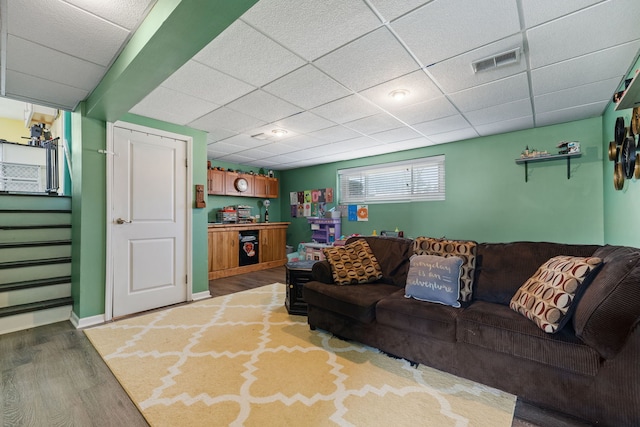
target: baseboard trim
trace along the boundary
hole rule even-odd
[[[209,290],[205,291],[192,294],[192,301],[196,301],[206,299],[211,298],[211,294]]]
[[[41,310],[21,313],[1,318],[0,321],[0,335],[54,323],[69,320],[72,307],[71,305],[64,305],[62,306],[54,307]]]
[[[106,322],[104,314],[93,316],[82,318],[78,318],[74,311],[73,313],[72,311],[70,320],[76,329],[80,329],[93,326],[104,323]]]

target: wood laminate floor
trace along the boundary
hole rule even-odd
[[[77,330],[67,321],[0,336],[0,426],[119,426],[135,427],[148,425],[135,406],[81,330]],[[271,269],[210,281],[209,288],[212,296],[219,296],[278,282],[285,283],[285,267]],[[583,427],[587,425],[532,406],[518,401],[513,427]]]

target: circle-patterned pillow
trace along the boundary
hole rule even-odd
[[[335,283],[341,285],[368,283],[374,282],[382,278],[382,272],[379,264],[368,243],[364,240],[357,240],[346,245],[322,249],[325,257],[331,266],[332,275]]]

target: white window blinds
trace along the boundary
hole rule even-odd
[[[356,203],[377,203],[407,201],[445,200],[445,155],[431,157],[378,165],[338,170],[339,199],[341,204]]]

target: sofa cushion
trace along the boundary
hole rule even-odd
[[[477,250],[476,279],[475,289],[473,293],[474,299],[502,304],[508,306],[512,297],[522,284],[535,273],[538,267],[552,257],[560,255],[583,256],[591,256],[599,246],[595,245],[572,245],[543,242],[513,242],[511,243],[479,243]]]
[[[578,337],[594,348],[605,358],[611,358],[615,356],[624,344],[633,326],[640,318],[640,250],[635,248],[616,246],[605,246],[595,251],[594,255],[602,258],[604,263],[600,271],[586,290],[577,305],[573,319],[574,328]]]
[[[423,301],[438,303],[448,305],[454,307],[460,307],[460,282],[462,259],[454,256],[448,257],[443,257],[432,255],[412,255],[410,258],[410,265],[405,288],[405,297]]]
[[[535,324],[506,306],[482,301],[476,301],[467,308],[461,311],[457,319],[457,341],[481,347],[493,351],[507,354],[516,357],[584,375],[595,375],[599,368],[601,359],[597,352],[577,338],[570,324],[556,334],[548,334],[539,329]]]
[[[548,333],[555,333],[567,323],[575,307],[574,301],[580,298],[582,292],[598,269],[602,262],[601,258],[591,257],[556,256],[552,258],[539,267],[535,274],[526,281],[515,294],[510,303],[510,308],[531,320],[541,329]]]
[[[368,283],[374,282],[382,278],[382,272],[377,260],[368,243],[363,240],[358,240],[342,246],[337,246],[323,249],[324,254],[331,267],[334,282],[339,285],[344,285]]]
[[[368,243],[381,268],[383,276],[381,281],[388,284],[392,284],[400,287],[404,287],[409,266],[409,258],[412,253],[412,240],[403,238],[383,236],[358,236],[349,238],[346,242],[347,244],[359,240],[363,240]]]
[[[400,290],[380,300],[376,306],[376,322],[393,327],[400,330],[448,342],[455,342],[456,336],[456,319],[461,310],[449,306],[404,298],[404,291]]]
[[[434,255],[446,257],[455,256],[460,257],[463,261],[460,282],[460,301],[469,302],[472,300],[472,292],[475,275],[476,257],[476,251],[477,243],[472,241],[454,240],[450,240],[427,237],[419,237],[414,240],[413,247],[413,253],[419,255]]]
[[[307,304],[329,311],[335,312],[364,323],[372,322],[375,318],[375,305],[379,300],[399,290],[397,286],[380,283],[364,284],[349,286],[342,286],[312,281],[304,284],[303,291],[303,297]]]

